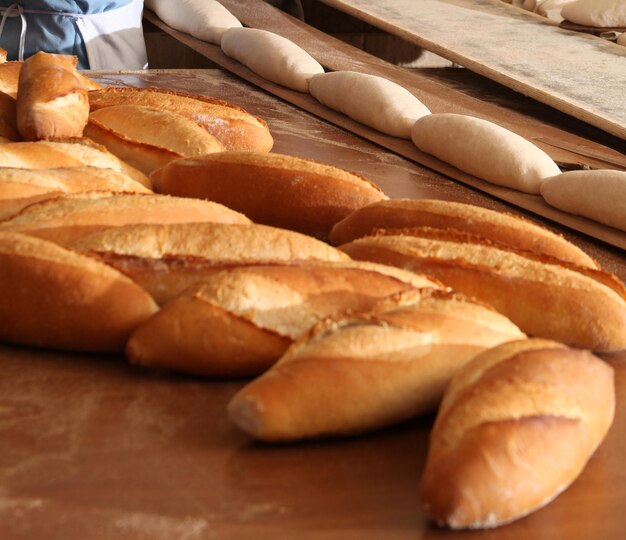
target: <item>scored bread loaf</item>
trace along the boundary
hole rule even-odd
[[[269,266],[265,265],[247,266],[217,272],[166,305],[156,314],[135,330],[126,347],[127,358],[136,363],[202,375],[231,377],[256,375],[268,368],[281,356],[292,342],[304,334],[316,323],[325,317],[351,310],[360,311],[368,309],[380,298],[416,287],[439,287],[437,283],[417,274],[379,265],[352,262],[332,263],[317,263]]]
[[[291,231],[254,224],[192,223],[179,223],[166,225],[148,224],[128,225],[107,230],[84,237],[73,243],[72,247],[80,251],[90,253],[122,271],[148,290],[159,304],[166,303],[191,286],[217,271],[242,265],[288,263],[320,260],[327,261],[346,261],[350,258],[342,252],[316,239]]]
[[[151,193],[148,189],[125,174],[114,170],[88,166],[45,169],[27,169],[0,167],[0,220],[13,216],[27,206],[42,200],[53,198],[66,193],[101,191],[112,193],[118,192],[131,193]]]
[[[151,178],[157,192],[186,197],[202,198],[218,202],[243,213],[254,222],[293,230],[326,239],[332,226],[357,208],[386,197],[378,187],[360,175],[310,160],[281,154],[252,152],[222,152],[210,155],[174,161],[152,174]]]
[[[416,289],[385,299],[371,311],[321,323],[311,333],[292,345],[273,367],[239,391],[228,405],[229,417],[243,430],[255,438],[276,442],[315,437],[349,435],[379,428],[435,410],[449,378],[463,365],[480,352],[502,342],[524,338],[523,333],[505,317],[486,306],[457,294],[435,289]]]
[[[85,138],[75,139],[52,141],[22,142],[0,144],[0,167],[24,168],[29,169],[46,169],[64,167],[72,167],[93,166],[122,172],[134,180],[151,189],[151,183],[148,177],[133,167],[122,161],[108,151],[105,147]]]
[[[166,165],[169,161],[187,156],[194,156],[223,151],[224,147],[219,140],[198,124],[183,115],[171,111],[136,105],[117,105],[96,110],[89,115],[89,123],[85,130],[85,135],[108,148],[109,151],[146,174]]]
[[[269,152],[273,145],[273,139],[265,121],[248,113],[243,109],[233,104],[217,99],[170,90],[155,88],[111,87],[90,92],[88,96],[92,112],[101,108],[119,105],[139,105],[171,111],[182,115],[199,124],[220,141],[226,150],[240,150]]]
[[[453,229],[487,238],[493,241],[517,248],[551,256],[582,266],[597,268],[597,264],[582,250],[562,237],[541,226],[521,217],[468,204],[439,200],[392,199],[374,203],[356,210],[334,226],[330,235],[331,242],[335,245],[343,244],[364,236],[372,235],[376,229],[401,229],[415,227],[427,227],[439,229]]]
[[[605,436],[613,420],[615,404],[614,369],[587,351],[570,349],[558,343],[541,340],[527,340],[504,344],[483,353],[459,371],[446,389],[432,433],[421,488],[421,499],[426,510],[439,524],[454,528],[489,528],[513,521],[547,504],[574,481]]]
[[[518,250],[455,231],[420,228],[396,231],[382,231],[380,235],[361,238],[339,247],[354,259],[390,264],[432,276],[458,291],[486,302],[508,317],[530,336],[554,339],[573,346],[604,352],[626,349],[626,288],[614,275],[599,270],[577,266],[549,257]]]
[[[51,54],[39,51],[24,62],[19,75],[17,99],[17,125],[19,133],[24,140],[30,140],[81,137],[89,115],[89,105],[86,88],[76,72],[77,57],[65,55]]]
[[[19,232],[39,237],[64,245],[69,245],[80,238],[106,229],[136,223],[181,223],[204,222],[237,223],[245,224],[251,222],[245,216],[219,204],[205,201],[152,194],[115,194],[108,192],[93,192],[61,196],[31,205],[12,218],[0,223],[0,230]]]
[[[109,352],[121,350],[134,328],[156,311],[157,305],[147,292],[123,274],[99,261],[38,238],[11,232],[0,232],[0,340],[32,346],[80,351]]]

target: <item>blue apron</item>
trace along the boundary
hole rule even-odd
[[[7,49],[7,60],[22,60],[40,50],[54,53],[74,55],[78,57],[78,68],[83,69],[142,69],[148,66],[141,23],[142,0],[24,0],[18,1],[0,0],[0,47]]]

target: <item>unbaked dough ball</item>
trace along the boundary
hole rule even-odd
[[[322,103],[368,126],[390,135],[410,139],[412,127],[416,120],[430,113],[429,109],[413,94],[401,86],[382,77],[351,71],[340,71],[316,75],[311,79],[309,89],[312,96]]]
[[[512,188],[524,192],[538,194],[541,182],[547,177],[559,174],[560,170],[556,164],[546,153],[526,139],[498,125],[486,120],[470,116],[450,113],[438,113],[425,116],[416,121],[412,130],[412,140],[419,149],[440,159],[467,173],[492,183]]]
[[[145,6],[155,12],[162,21],[176,30],[189,34],[203,41],[219,45],[223,34],[227,29],[242,26],[238,19],[216,0],[145,0]]]
[[[541,186],[541,193],[547,203],[562,210],[589,218],[601,223],[626,231],[626,172],[611,170],[590,170],[586,171],[570,171],[545,179]]]
[[[251,28],[232,28],[224,33],[221,44],[224,54],[237,60],[262,77],[277,84],[302,92],[308,92],[309,81],[313,76],[324,72],[323,67],[303,49],[289,40],[276,34],[263,30]]]
[[[617,27],[626,27],[626,0],[576,0],[563,7],[561,13],[564,18],[569,21],[580,25],[604,28]]]

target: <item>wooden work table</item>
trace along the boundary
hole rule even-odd
[[[243,381],[216,381],[156,372],[126,364],[121,355],[107,357],[39,351],[0,345],[0,539],[11,539],[232,539],[270,538],[327,539],[418,539],[471,538],[511,540],[620,538],[626,530],[626,516],[621,509],[626,498],[626,353],[607,358],[616,370],[618,405],[615,425],[576,483],[549,506],[511,525],[487,532],[455,532],[439,529],[429,522],[419,507],[418,490],[432,417],[420,418],[390,429],[357,438],[281,446],[256,444],[230,424],[225,412],[227,402],[242,385]],[[104,84],[166,87],[217,97],[237,104],[267,120],[275,139],[274,151],[311,158],[358,172],[372,179],[391,197],[444,198],[520,213],[516,208],[430,170],[306,113],[224,72],[209,70],[95,75]],[[623,251],[539,219],[588,251],[606,268],[626,281],[626,257]]]

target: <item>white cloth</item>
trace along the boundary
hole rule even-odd
[[[90,69],[101,70],[133,70],[146,69],[148,64],[146,48],[143,33],[142,22],[143,0],[133,0],[128,4],[116,9],[99,13],[80,16],[77,21],[77,26],[84,40],[89,61]]]

